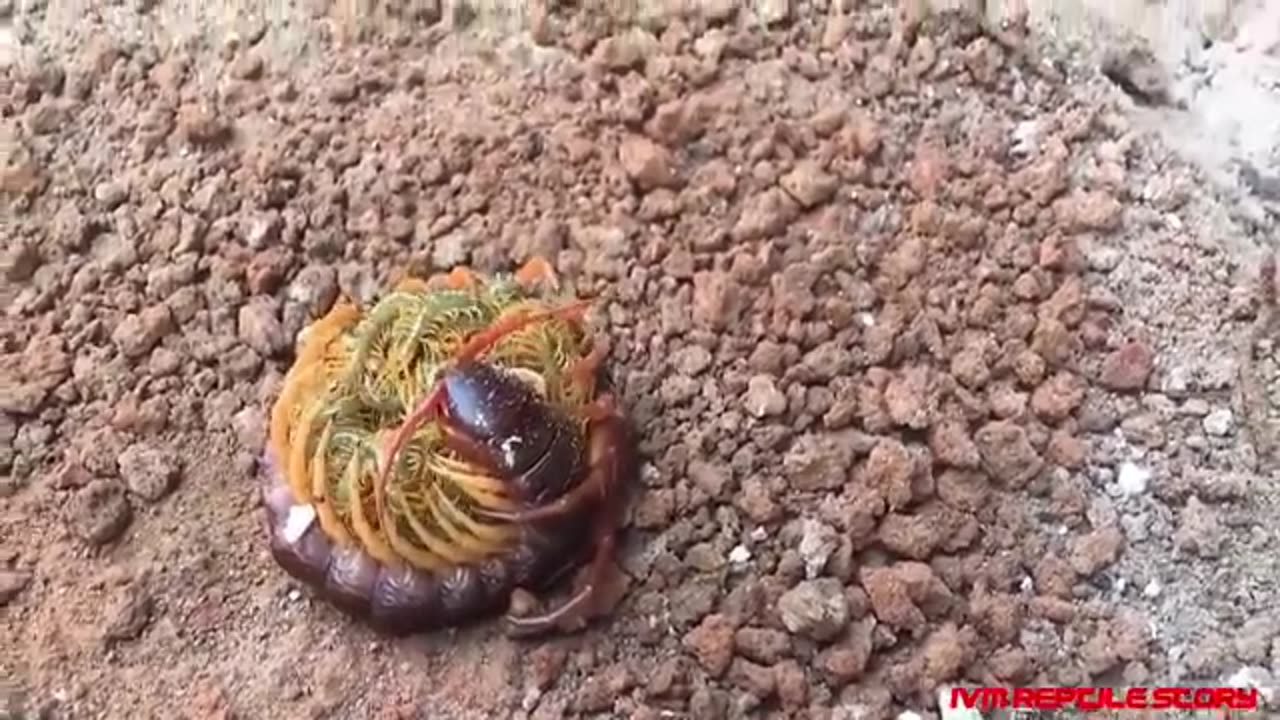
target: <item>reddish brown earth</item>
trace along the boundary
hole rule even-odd
[[[1276,368],[1271,296],[1213,237],[1229,225],[1188,171],[1133,128],[1117,95],[1076,89],[1014,29],[993,34],[958,16],[923,18],[873,7],[828,19],[799,7],[767,28],[716,9],[626,33],[594,15],[553,14],[524,41],[477,54],[435,30],[394,45],[326,48],[304,68],[273,69],[266,46],[170,54],[100,38],[71,55],[11,65],[0,80],[6,155],[0,178],[6,215],[0,390],[0,656],[9,711],[51,718],[887,717],[936,707],[938,687],[951,683],[1073,685],[1223,678],[1244,668],[1269,682],[1280,660],[1274,582]],[[429,273],[459,265],[505,271],[534,255],[549,257],[570,287],[600,300],[591,320],[608,343],[624,406],[642,435],[644,486],[630,514],[621,560],[630,582],[613,614],[584,633],[530,643],[508,640],[492,625],[401,640],[383,638],[312,598],[269,560],[250,468],[296,333],[343,293],[368,301],[401,272]]]

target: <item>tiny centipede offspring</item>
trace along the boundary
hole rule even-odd
[[[507,610],[508,630],[514,634],[541,633],[567,621],[585,620],[600,611],[603,583],[612,563],[625,488],[634,469],[628,428],[612,397],[599,348],[583,325],[586,302],[558,297],[558,280],[547,262],[535,258],[510,275],[482,277],[463,267],[448,273],[441,288],[417,279],[406,280],[367,310],[343,299],[308,328],[271,412],[268,446],[259,465],[271,555],[286,572],[335,605],[385,631],[402,634],[464,624]],[[524,613],[511,602],[517,591],[540,592],[584,562],[588,564],[583,586],[561,605],[540,614]]]

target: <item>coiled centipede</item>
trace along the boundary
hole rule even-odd
[[[535,258],[512,275],[482,280],[464,267],[449,273],[442,289],[416,279],[406,280],[365,312],[344,299],[308,328],[271,412],[268,447],[260,465],[272,557],[287,571],[342,609],[388,632],[406,633],[465,623],[501,610],[517,589],[538,590],[568,571],[584,547],[596,547],[585,587],[560,608],[536,617],[507,613],[513,630],[532,633],[591,611],[613,552],[622,474],[631,470],[625,427],[607,394],[598,351],[579,320],[584,303],[545,298],[534,289],[558,284],[548,263]]]

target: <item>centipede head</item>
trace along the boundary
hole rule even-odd
[[[499,317],[489,326],[469,337],[457,350],[450,361],[451,365],[480,358],[502,340],[532,325],[557,320],[566,322],[580,331],[583,314],[591,304],[592,300],[576,300],[549,307],[533,309],[517,305]],[[446,391],[445,368],[441,367],[430,391],[406,417],[403,423],[391,437],[382,458],[381,485],[408,438],[426,422],[440,416]],[[543,281],[554,287],[559,283],[549,265],[539,257],[523,265],[515,274],[515,281],[522,286]],[[444,278],[448,286],[458,288],[474,288],[478,281],[472,272],[463,268],[457,268]]]

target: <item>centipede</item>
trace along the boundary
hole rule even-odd
[[[599,615],[604,585],[614,558],[624,491],[635,471],[630,429],[616,401],[602,351],[583,319],[590,303],[559,292],[559,279],[548,262],[535,257],[512,273],[486,276],[462,266],[431,279],[406,278],[367,307],[343,297],[302,333],[295,356],[271,408],[268,442],[257,467],[271,556],[286,573],[341,610],[385,632],[400,635],[468,624],[503,612],[509,633],[529,636]],[[580,566],[586,581],[560,605],[539,613],[516,607],[515,593],[540,594]]]

